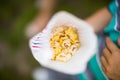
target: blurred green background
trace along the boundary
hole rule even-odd
[[[32,73],[35,68],[40,66],[36,60],[33,57],[30,51],[28,44],[29,39],[25,37],[25,28],[28,23],[33,20],[39,10],[36,6],[36,0],[0,0],[0,80],[33,80]],[[89,16],[97,10],[103,7],[108,5],[111,0],[61,0],[59,4],[57,6],[55,10],[55,12],[59,11],[60,10],[64,10],[68,11],[81,18],[84,19]]]

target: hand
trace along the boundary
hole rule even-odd
[[[108,78],[115,80],[120,80],[120,49],[109,39],[111,38],[106,38],[106,48],[104,48],[103,52],[103,56],[101,58],[102,68],[105,73],[106,74]],[[120,45],[120,37],[118,40],[118,45]]]
[[[38,0],[41,2],[38,2],[38,5],[42,6],[40,7],[41,9],[39,13],[38,11],[38,14],[35,18],[30,25],[29,24],[25,31],[26,36],[29,38],[30,38],[39,32],[43,30],[46,26],[54,11],[55,5],[58,3],[56,2],[60,0]]]

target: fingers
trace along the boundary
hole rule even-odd
[[[120,36],[118,39],[118,44],[120,47]]]
[[[106,61],[108,62],[108,58],[109,59],[111,55],[110,51],[106,48],[104,48],[103,53],[103,55]]]
[[[104,69],[108,66],[108,64],[104,56],[102,56],[101,59],[102,67],[103,65]]]
[[[106,40],[106,44],[107,48],[111,51],[109,52],[113,52],[112,53],[119,49],[117,47],[110,39],[110,38],[107,37]]]
[[[105,71],[106,73],[106,70],[104,66],[101,66],[101,67],[104,73]]]

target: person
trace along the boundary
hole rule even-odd
[[[120,78],[120,73],[119,75],[120,69],[120,48],[119,50],[120,44],[120,37],[119,39],[120,33],[119,35],[120,29],[120,21],[119,23],[120,15],[120,1],[118,0],[114,0],[114,1],[110,3],[108,7],[104,7],[104,8],[98,11],[91,16],[86,19],[85,21],[92,26],[92,27],[96,33],[97,34],[99,35],[99,50],[97,54],[93,56],[93,58],[89,61],[88,66],[85,72],[74,77],[79,77],[80,80],[104,80],[108,79],[119,80]],[[43,22],[46,24],[37,29],[39,31],[43,29],[49,20],[51,15],[45,17],[48,19]],[[55,72],[53,72],[48,70],[48,72],[52,72],[52,74],[60,74],[57,79],[61,77],[66,74],[62,74]],[[40,20],[44,20],[44,18],[41,18],[39,17],[38,21],[34,21],[37,22],[33,24],[35,24],[39,23]],[[56,5],[56,1],[52,0]],[[28,30],[28,33],[33,31]],[[71,77],[71,76],[66,75],[69,77],[68,80]],[[65,79],[62,78],[62,80],[67,80],[67,79],[63,78]],[[39,24],[40,25],[36,25],[36,27],[41,25]],[[74,79],[71,80],[75,80],[75,78]],[[50,0],[45,0],[48,1]],[[53,7],[55,6],[50,6]],[[77,80],[78,80],[78,78],[76,79]]]
[[[107,78],[115,80],[119,80],[120,78],[120,63],[119,65],[120,61],[120,48],[119,50],[120,44],[120,33],[119,35],[120,29],[120,0],[113,0],[115,1],[111,2],[109,6],[104,8],[100,10],[96,13],[94,14],[90,17],[86,19],[86,22],[90,24],[93,28],[96,33],[98,33],[102,32],[102,38],[100,44],[99,51],[100,49],[99,54],[101,63],[101,67],[103,71],[107,77]]]
[[[29,23],[25,30],[25,34],[27,38],[31,38],[32,37],[39,32],[43,30],[51,17],[54,12],[54,9],[57,4],[59,0],[38,0],[36,3],[36,5],[40,10],[37,15],[33,21]]]

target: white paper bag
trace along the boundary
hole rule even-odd
[[[43,31],[36,35],[31,39],[30,40],[30,47],[32,51],[32,53],[35,59],[43,66],[57,71],[60,72],[68,74],[78,74],[84,71],[86,68],[87,63],[94,54],[96,53],[97,49],[97,40],[96,35],[95,35],[93,30],[90,25],[89,25],[84,21],[80,19],[79,19],[71,14],[67,12],[63,11],[61,12],[59,12],[53,16],[46,27]],[[49,42],[51,35],[52,28],[57,26],[61,26],[64,25],[71,27],[75,27],[77,30],[81,46],[80,44],[80,46],[76,53],[71,57],[73,58],[69,60],[71,61],[65,62],[52,61],[51,59],[53,56],[54,52],[53,52]]]

